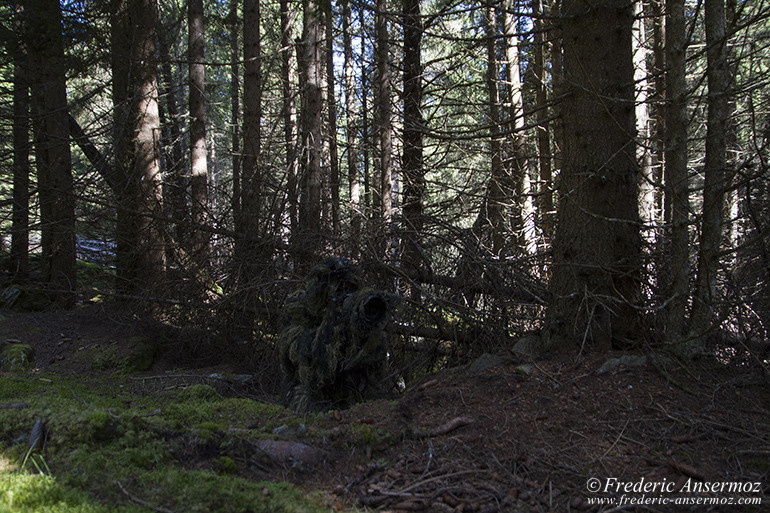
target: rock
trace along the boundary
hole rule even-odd
[[[608,360],[601,366],[597,372],[597,374],[604,374],[609,372],[620,366],[633,367],[647,365],[648,359],[646,355],[625,355],[618,358],[612,358]]]
[[[468,366],[468,371],[474,373],[480,373],[495,368],[515,363],[512,357],[487,353],[484,353]]]
[[[519,339],[513,346],[512,350],[515,354],[519,354],[523,356],[531,356],[535,352],[541,347],[541,342],[539,337],[533,336],[524,336]]]
[[[282,441],[274,440],[261,440],[256,442],[255,446],[269,457],[275,462],[282,465],[294,465],[298,463],[307,466],[313,466],[320,462],[323,453],[321,450],[299,442]]]

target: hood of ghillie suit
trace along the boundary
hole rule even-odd
[[[361,284],[357,267],[348,260],[344,258],[329,257],[312,269],[307,278],[304,293],[304,301],[310,318],[320,320],[330,303],[337,302],[341,305],[345,298],[361,288]]]

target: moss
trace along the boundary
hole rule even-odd
[[[100,347],[92,353],[91,366],[93,370],[98,372],[111,371],[118,369],[121,365],[123,360],[118,347],[114,345],[104,347]]]
[[[90,496],[82,491],[70,489],[63,486],[50,476],[44,475],[35,475],[17,472],[0,473],[0,511],[12,511],[18,513],[29,513],[45,511],[47,513],[107,513],[112,511],[127,512],[140,512],[140,508],[106,506],[98,503]]]
[[[134,337],[128,340],[131,347],[131,349],[123,364],[123,370],[126,372],[139,372],[149,370],[152,366],[158,352],[158,345],[150,339],[145,337]]]
[[[382,428],[373,426],[369,424],[361,424],[357,423],[350,426],[350,438],[352,443],[359,446],[370,447],[370,448],[380,450],[392,445],[395,443],[395,439],[390,432]]]
[[[13,343],[4,342],[0,344],[0,369],[9,370],[15,372],[23,372],[31,368],[34,362],[34,349],[29,344]]]
[[[222,456],[217,458],[212,462],[215,470],[221,474],[235,474],[239,471],[237,465],[233,459],[227,456]]]

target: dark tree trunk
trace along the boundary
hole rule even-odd
[[[422,78],[421,45],[423,30],[420,8],[420,0],[404,0],[403,24],[404,36],[404,109],[403,154],[402,164],[404,181],[403,220],[403,260],[406,268],[417,270],[423,266],[422,244],[423,214],[423,197],[425,189],[425,182],[423,164],[423,140],[424,124],[422,116]],[[413,297],[419,289],[415,288],[413,292]]]
[[[335,239],[339,236],[340,230],[340,181],[337,134],[337,100],[335,91],[334,56],[333,15],[331,8],[331,0],[329,0],[329,9],[326,15],[326,101],[328,112],[328,128],[329,166],[329,179],[332,234]]]
[[[665,141],[665,168],[664,172],[667,221],[669,226],[668,243],[670,250],[670,266],[671,280],[668,293],[671,302],[668,310],[666,324],[666,338],[673,343],[684,335],[686,320],[686,311],[689,294],[689,193],[687,139],[686,54],[687,41],[684,0],[666,0],[665,48],[667,67],[666,78]]]
[[[10,271],[17,278],[22,280],[27,277],[29,269],[29,184],[30,172],[29,153],[30,149],[29,140],[30,109],[29,90],[27,79],[27,58],[25,54],[24,44],[21,40],[14,50],[13,81],[13,191],[10,262]],[[14,25],[18,34],[24,34],[23,17],[23,7],[16,5]]]
[[[26,43],[29,58],[30,82],[35,138],[38,189],[40,204],[44,278],[56,302],[65,307],[74,306],[76,286],[75,259],[75,200],[73,188],[66,87],[64,46],[62,36],[62,18],[59,2],[55,0],[38,1],[24,3],[24,14],[27,20]]]
[[[242,156],[240,152],[240,79],[238,32],[239,25],[238,10],[239,0],[230,0],[228,19],[230,26],[230,87],[231,103],[230,107],[232,168],[233,185],[232,196],[232,212],[235,229],[240,233],[241,211],[241,168]]]
[[[302,101],[300,117],[301,121],[301,135],[302,145],[300,167],[300,192],[299,225],[302,236],[296,240],[300,254],[313,255],[320,241],[321,197],[322,173],[321,160],[322,112],[322,69],[321,52],[323,25],[323,12],[317,0],[304,0],[303,5],[304,22],[302,39],[298,45],[298,59]]]
[[[564,133],[563,166],[559,185],[560,201],[554,245],[551,287],[552,297],[546,317],[546,341],[552,347],[583,347],[586,343],[604,351],[614,346],[628,347],[638,344],[642,335],[640,312],[637,308],[641,293],[640,281],[641,247],[637,194],[638,167],[635,156],[634,83],[631,35],[633,6],[623,0],[564,0],[562,21],[565,98],[562,111]]]
[[[116,0],[112,17],[113,88],[116,167],[122,182],[118,195],[117,242],[117,271],[119,288],[126,293],[154,292],[160,284],[164,266],[162,193],[158,134],[160,130],[156,52],[157,11],[152,0]]]
[[[541,0],[533,0],[532,5],[533,10],[535,34],[534,59],[534,70],[537,114],[537,135],[539,186],[537,192],[537,204],[540,227],[548,239],[553,235],[553,207],[551,154],[547,104],[547,89],[545,65],[545,59],[546,45],[544,29],[543,12]]]
[[[725,192],[727,185],[727,128],[730,111],[730,105],[728,93],[729,81],[729,72],[727,56],[726,22],[724,0],[709,0],[705,5],[705,24],[707,56],[708,110],[704,170],[703,211],[700,230],[700,242],[698,250],[698,267],[689,332],[695,336],[710,328],[712,322],[719,263],[719,252],[722,239],[723,218],[725,206]]]

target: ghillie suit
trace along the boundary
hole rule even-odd
[[[279,342],[281,365],[286,387],[285,401],[289,407],[299,412],[348,407],[357,402],[385,396],[388,388],[385,383],[387,375],[387,358],[384,327],[393,298],[384,292],[361,288],[356,268],[347,259],[329,258],[312,269],[307,278],[305,289],[295,292],[287,298],[284,308],[284,325]]]

